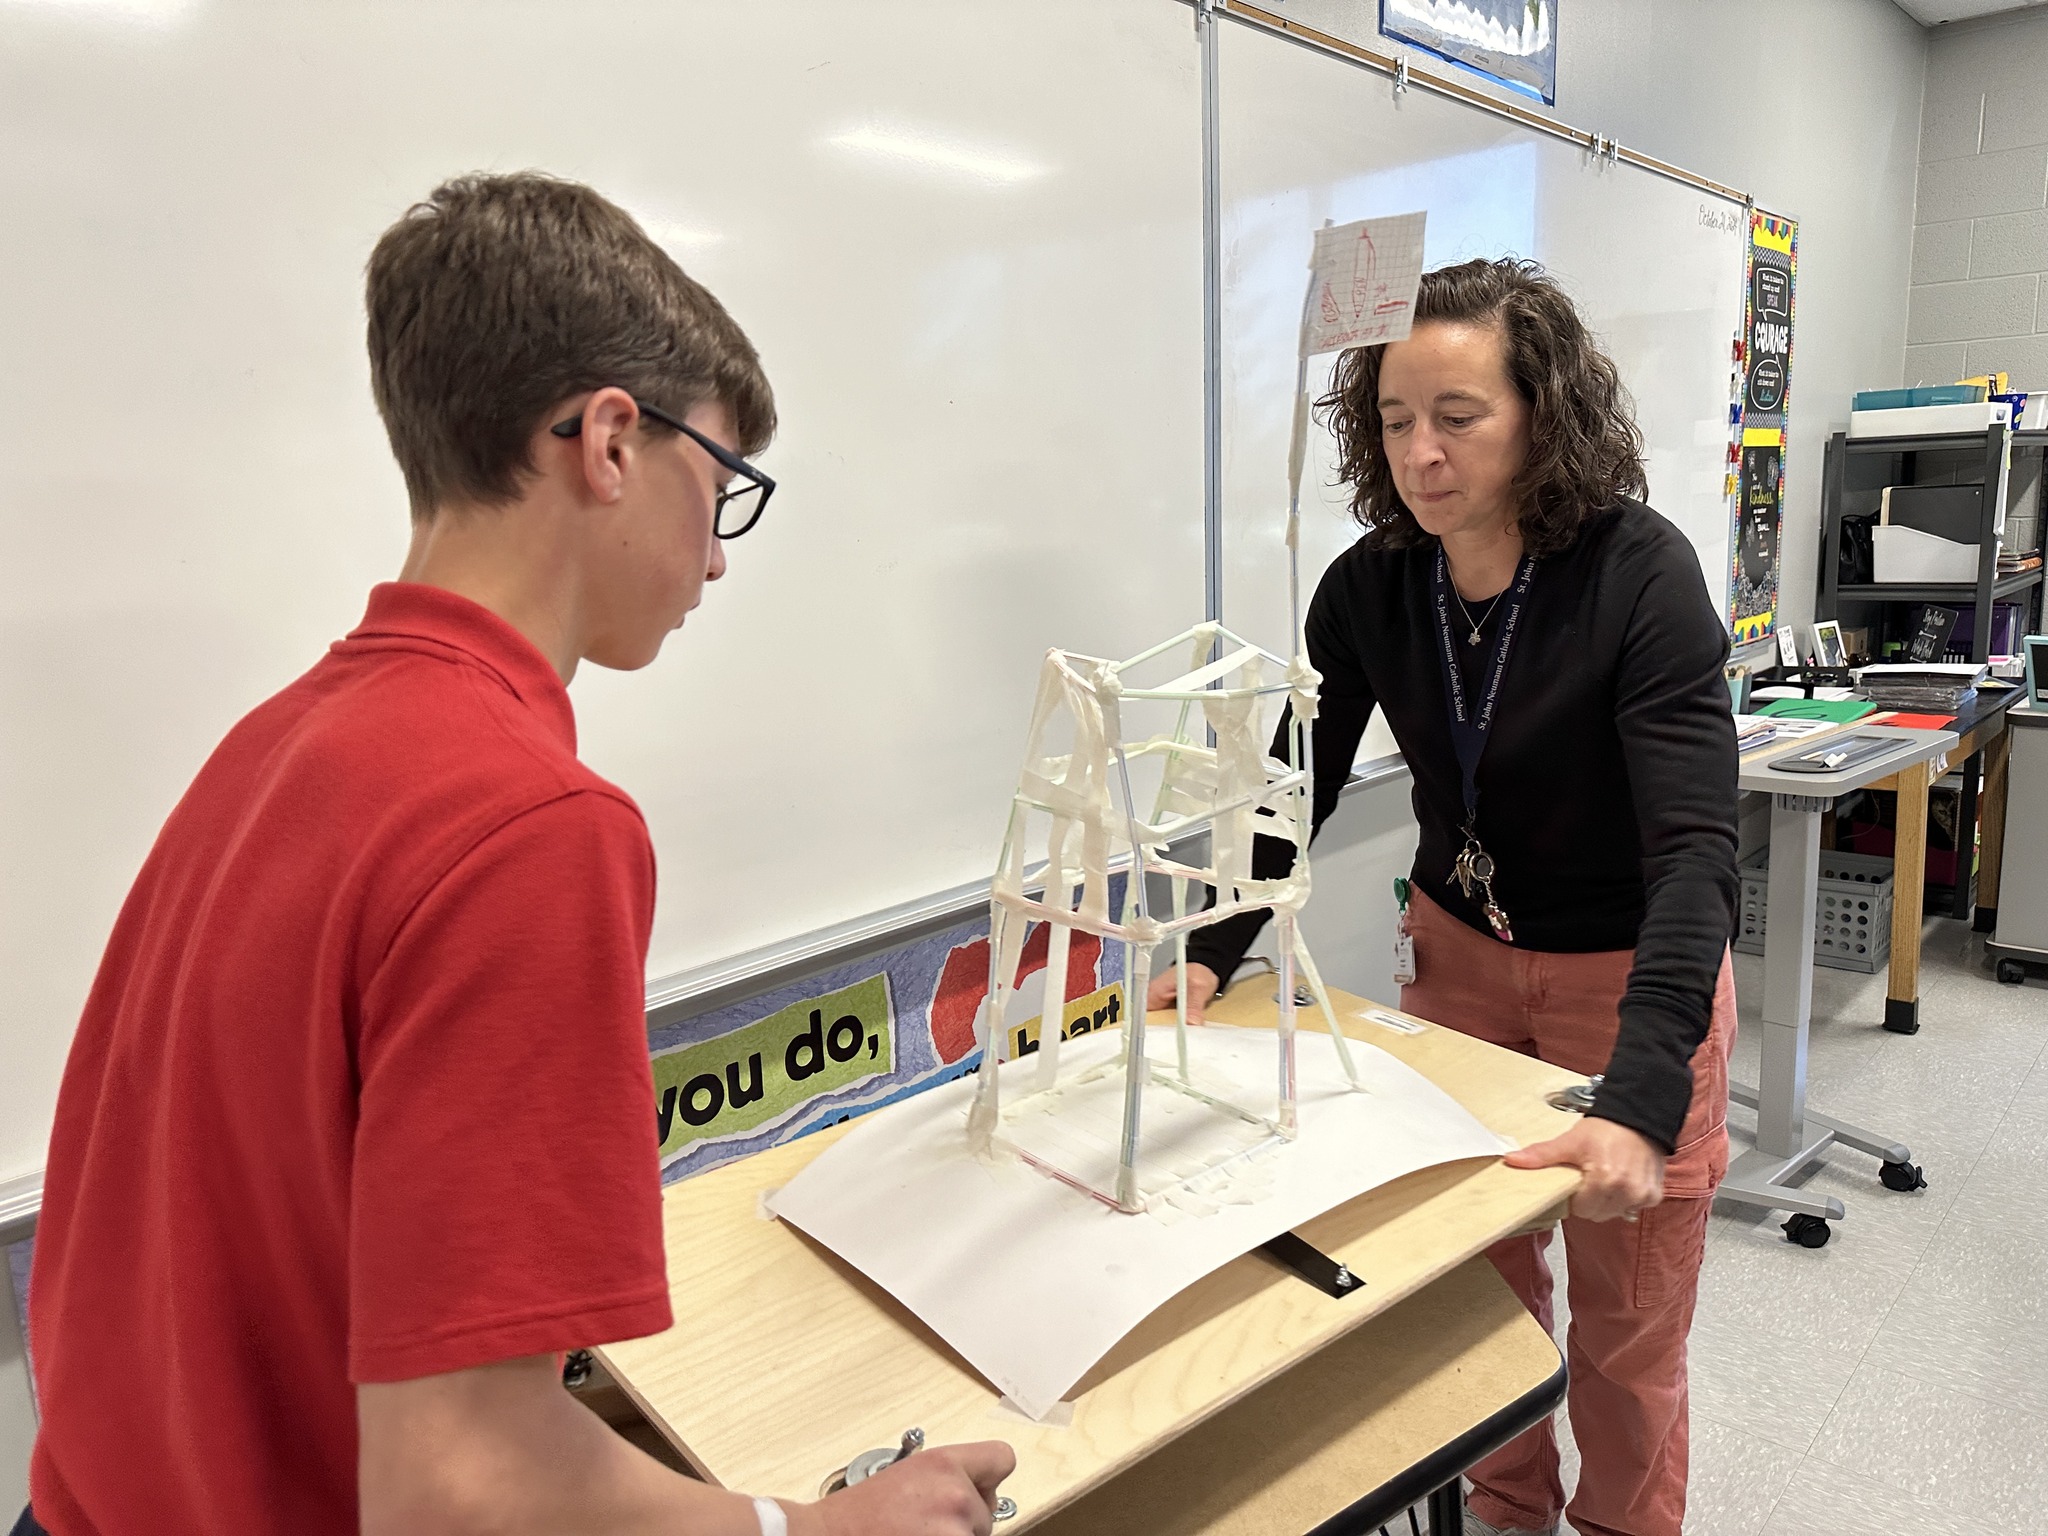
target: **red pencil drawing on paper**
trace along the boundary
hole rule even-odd
[[[1423,255],[1424,215],[1411,214],[1362,221],[1317,231],[1312,266],[1313,301],[1304,337],[1305,356],[1342,348],[1383,343],[1407,336]]]

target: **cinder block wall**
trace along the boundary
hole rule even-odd
[[[1907,383],[1946,383],[1965,376],[2005,369],[2018,389],[2048,390],[2048,7],[1931,29],[1924,95],[1904,378]]]

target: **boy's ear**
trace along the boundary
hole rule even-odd
[[[594,393],[583,405],[581,433],[574,440],[583,477],[590,494],[600,502],[614,503],[622,496],[625,477],[636,448],[630,435],[640,419],[640,411],[628,392],[616,387],[607,387]]]

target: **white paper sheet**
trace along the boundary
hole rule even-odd
[[[1305,319],[1302,357],[1333,350],[1405,339],[1410,334],[1423,259],[1426,213],[1415,212],[1320,229],[1316,232],[1312,265],[1314,283]]]
[[[1041,1419],[1122,1336],[1170,1297],[1234,1257],[1372,1188],[1419,1169],[1460,1159],[1496,1156],[1512,1147],[1429,1081],[1377,1047],[1351,1042],[1364,1091],[1349,1091],[1327,1036],[1300,1036],[1300,1137],[1266,1146],[1142,1214],[1123,1214],[1003,1153],[987,1161],[969,1153],[965,1127],[974,1079],[953,1082],[869,1116],[769,1200],[772,1212],[821,1242],[897,1298],[1026,1412]],[[1276,1098],[1273,1031],[1213,1026],[1189,1032],[1197,1081],[1230,1082],[1246,1099]],[[1122,1032],[1070,1040],[1064,1071],[1083,1077],[1122,1050]],[[1035,1064],[1027,1057],[1003,1066],[1005,1095],[1023,1092]],[[1172,1031],[1148,1031],[1148,1053],[1162,1069],[1173,1059]],[[1039,1133],[1006,1115],[1002,1135]],[[1028,1104],[1022,1116],[1058,1116],[1060,1107]]]

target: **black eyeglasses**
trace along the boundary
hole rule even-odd
[[[773,479],[690,426],[650,404],[635,398],[635,403],[642,414],[682,434],[703,448],[720,466],[745,482],[720,489],[715,502],[714,533],[721,540],[735,539],[749,531],[758,523],[777,484]],[[581,434],[583,416],[579,415],[551,426],[552,434],[573,439]]]

